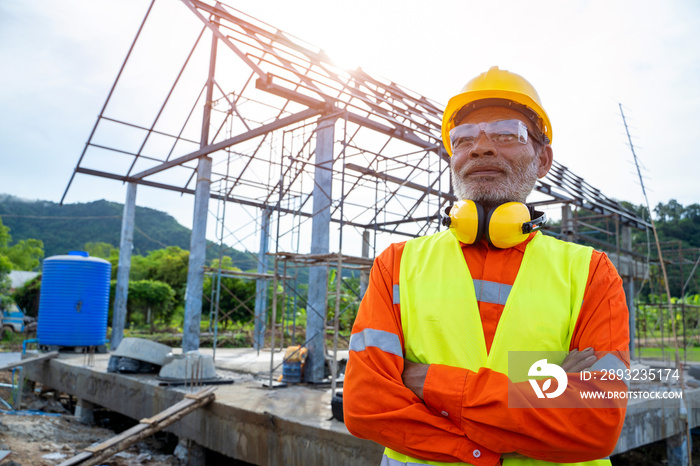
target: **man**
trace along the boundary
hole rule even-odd
[[[625,412],[624,403],[597,404],[580,399],[586,386],[580,372],[623,368],[628,365],[628,313],[621,280],[605,254],[538,233],[540,213],[523,206],[537,179],[546,176],[553,161],[551,125],[534,88],[522,76],[494,67],[470,81],[461,92],[450,100],[443,118],[443,142],[450,155],[454,193],[464,201],[450,210],[450,230],[390,246],[375,261],[367,290],[354,325],[344,389],[344,420],[351,433],[387,446],[381,465],[458,464],[519,466],[558,463],[607,464],[622,427]],[[538,384],[515,375],[517,365],[507,359],[539,351],[551,358],[526,363],[525,372],[556,364],[568,374],[568,386],[561,385],[560,404],[547,397],[554,397],[548,382]],[[625,390],[623,381],[611,380],[604,389]],[[525,209],[528,218],[513,217],[510,208]],[[509,233],[513,223],[519,231]]]

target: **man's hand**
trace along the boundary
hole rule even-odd
[[[597,360],[594,349],[589,347],[580,352],[576,349],[572,350],[567,356],[561,365],[563,370],[568,373],[580,372],[591,367]]]
[[[581,351],[575,349],[570,352],[560,366],[565,372],[570,373],[579,372],[590,368],[597,360],[594,349],[589,347]],[[528,457],[516,452],[508,452],[501,455],[501,459],[528,459]]]
[[[408,388],[423,401],[423,388],[426,376],[430,365],[428,364],[415,363],[404,359],[404,370],[402,374],[402,378],[404,385]],[[569,353],[561,365],[562,369],[568,373],[578,372],[590,368],[597,360],[594,349],[592,348],[587,348],[582,351],[575,349]]]
[[[422,400],[423,400],[423,388],[428,369],[430,365],[428,364],[415,363],[404,359],[404,370],[402,374],[402,378],[404,385],[408,388]]]

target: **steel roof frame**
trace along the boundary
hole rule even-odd
[[[194,193],[195,160],[206,155],[213,158],[214,165],[233,155],[235,159],[231,173],[212,173],[212,184],[225,181],[226,192],[211,192],[211,197],[261,209],[274,205],[279,215],[313,216],[309,200],[313,186],[313,144],[315,123],[324,118],[336,119],[333,222],[358,228],[416,237],[439,229],[439,210],[455,200],[450,184],[449,158],[441,142],[442,105],[390,81],[372,76],[360,68],[353,70],[340,69],[322,50],[224,4],[208,0],[181,0],[203,27],[150,126],[106,115],[107,107],[153,8],[151,4],[74,170],[63,198],[78,173],[145,185],[185,193]],[[210,125],[214,136],[204,144],[188,134],[195,123],[205,86],[188,88],[192,104],[178,131],[164,129],[162,122],[174,93],[182,87],[181,78],[188,68],[204,34],[213,34],[224,47],[219,53],[248,74],[234,86],[225,77],[214,76],[217,110]],[[536,190],[547,198],[538,204],[570,204],[602,214],[618,216],[622,224],[646,229],[647,223],[555,161],[550,173],[536,184]],[[137,152],[116,144],[102,144],[95,138],[97,128],[108,123],[143,139]],[[168,154],[153,155],[147,150],[154,137],[169,141]],[[98,163],[89,159],[94,152],[109,153],[108,163]],[[113,168],[122,157],[129,162],[127,170]]]

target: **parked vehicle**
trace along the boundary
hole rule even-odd
[[[32,324],[35,319],[31,317],[26,316],[22,309],[16,304],[12,303],[4,307],[2,314],[1,324],[4,331],[17,332],[23,332],[27,329],[27,325]]]

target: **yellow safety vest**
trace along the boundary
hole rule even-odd
[[[508,355],[510,351],[551,351],[566,355],[582,303],[593,249],[574,244],[563,242],[539,233],[528,244],[516,279],[508,295],[489,353],[487,351],[474,286],[459,243],[448,230],[437,234],[408,241],[403,251],[400,268],[399,287],[402,328],[404,336],[406,359],[414,362],[449,365],[477,371],[483,366],[508,375]],[[452,465],[466,463],[443,463],[415,459],[387,448],[382,464],[394,466],[409,464]],[[503,466],[528,466],[557,464],[539,460],[507,458],[503,462]],[[610,461],[605,459],[566,465],[611,465]],[[564,356],[561,360],[549,360],[550,363],[560,364]]]

